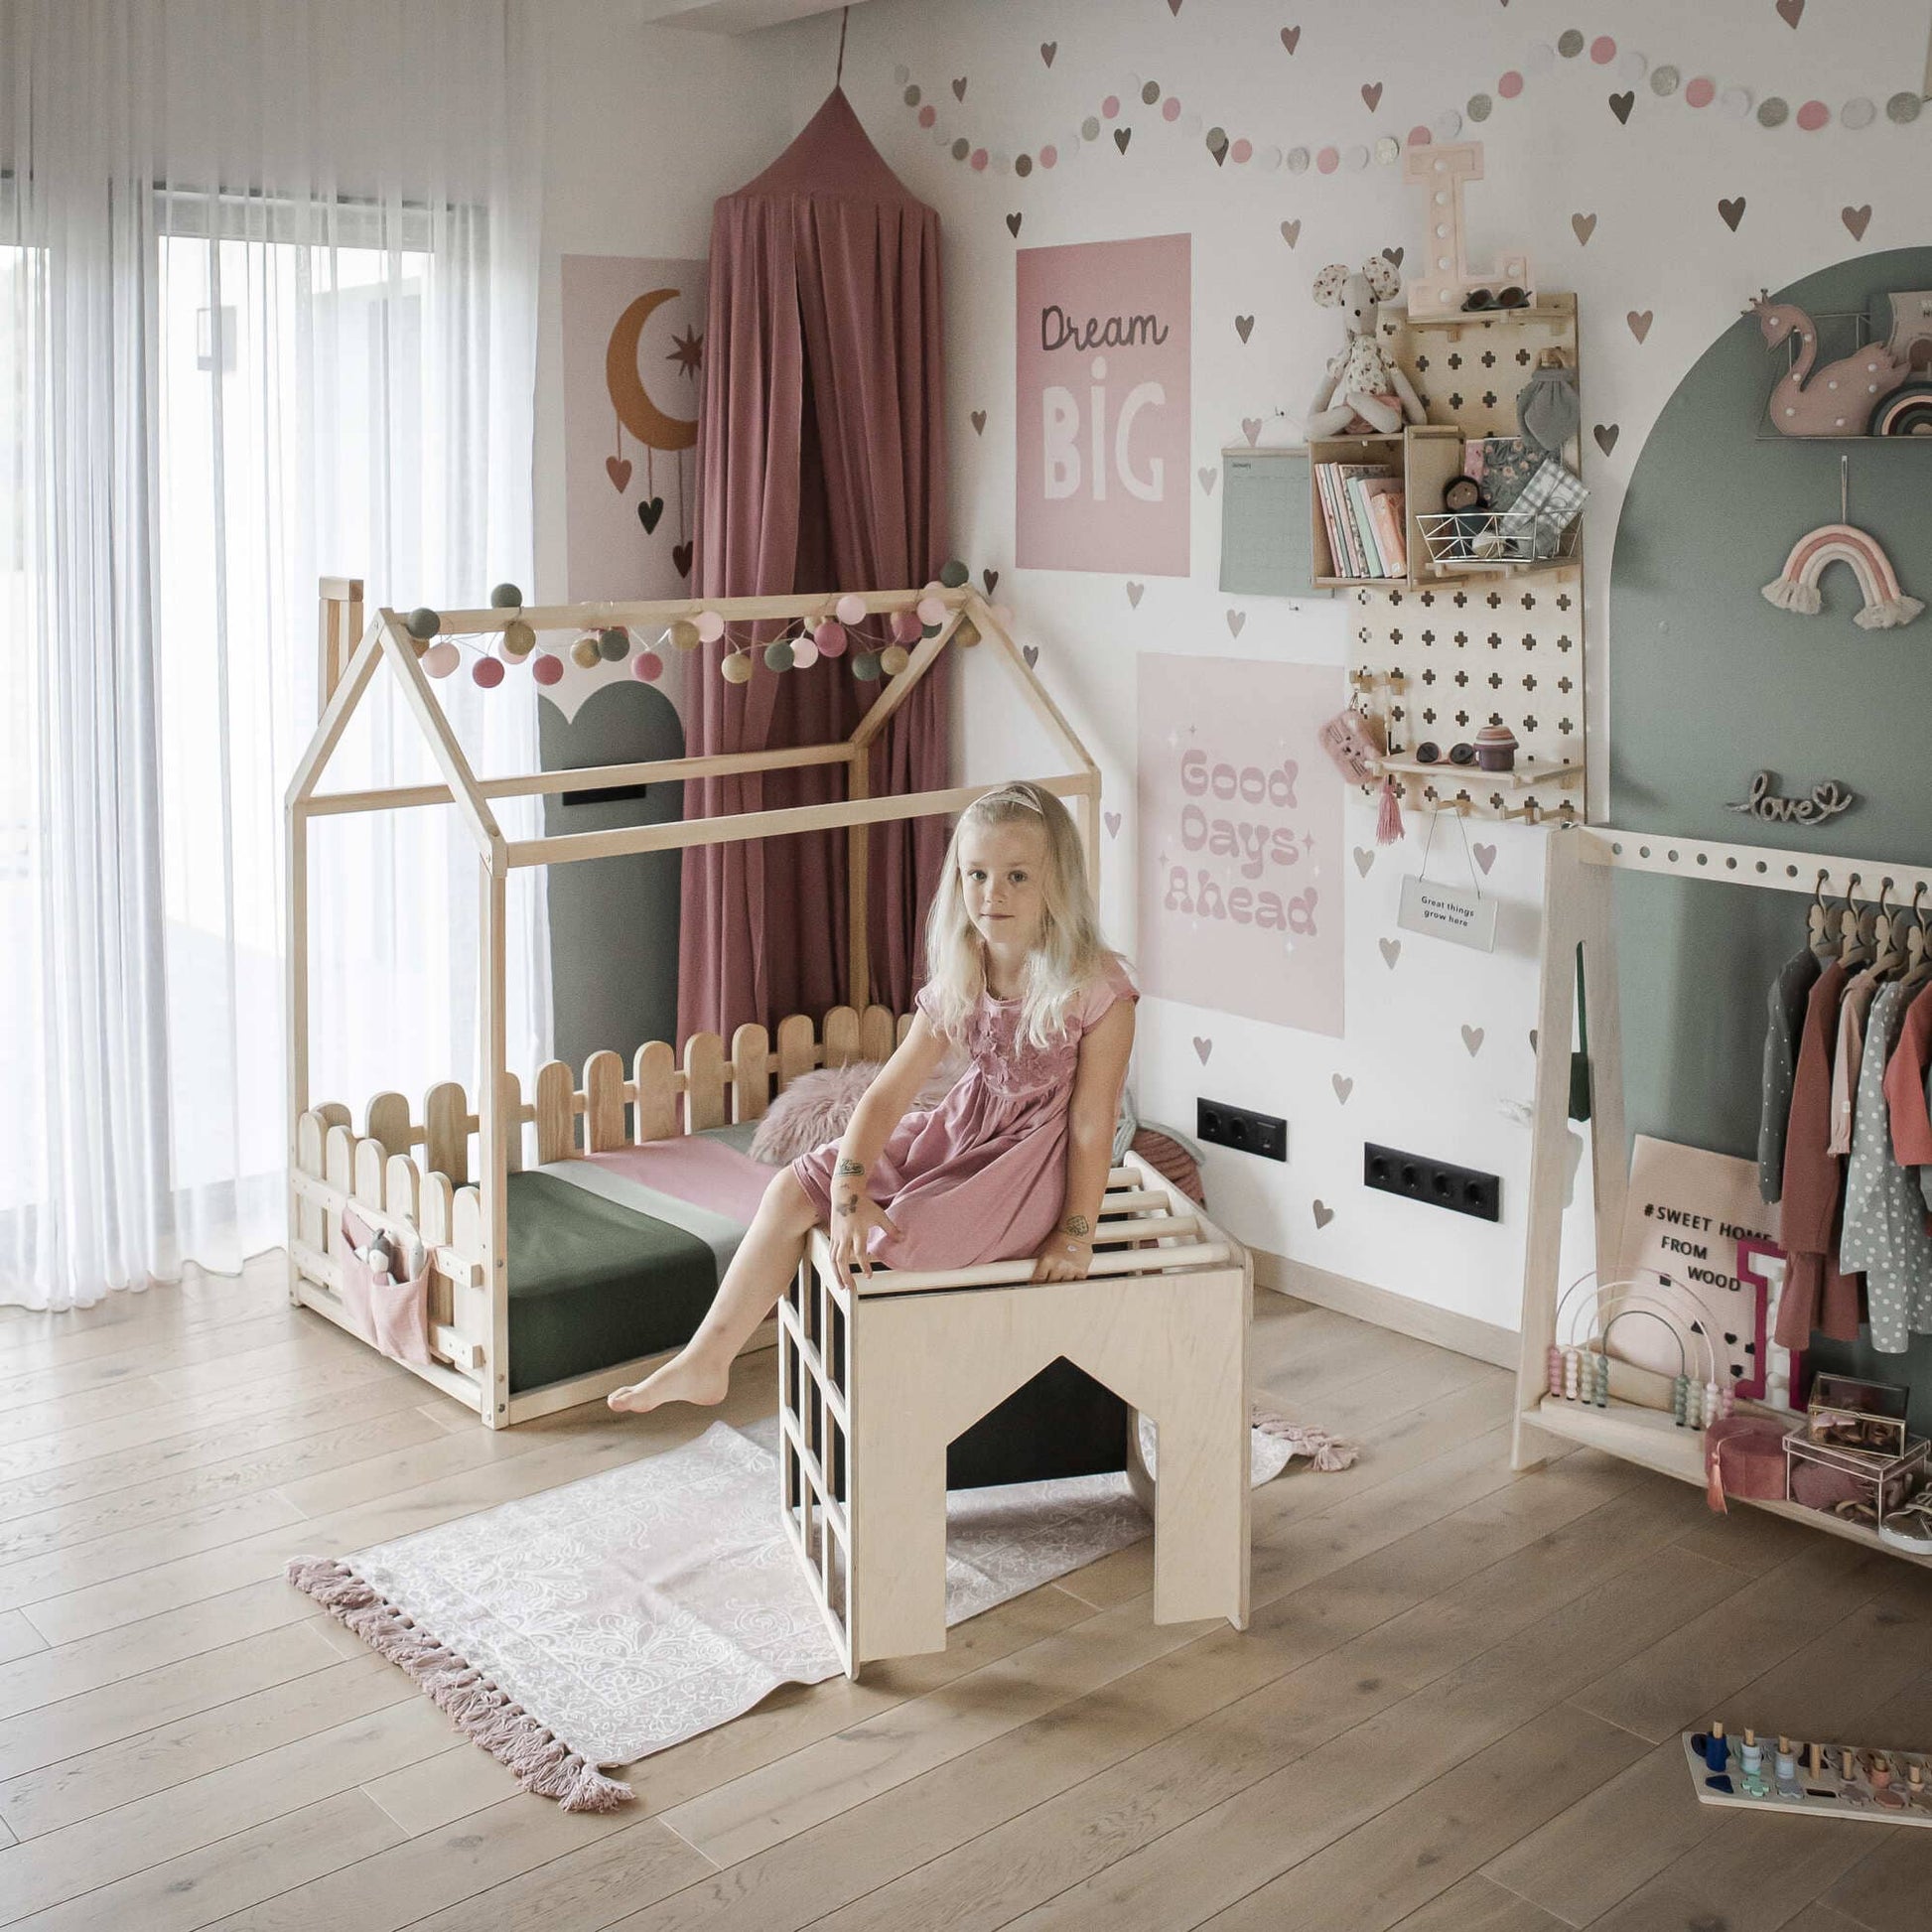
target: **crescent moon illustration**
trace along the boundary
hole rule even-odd
[[[651,291],[637,298],[623,311],[613,331],[607,351],[607,386],[621,424],[640,443],[650,449],[672,452],[694,447],[697,437],[697,419],[682,419],[666,415],[648,397],[638,369],[638,349],[642,332],[650,315],[662,304],[676,299],[680,291],[668,288]]]

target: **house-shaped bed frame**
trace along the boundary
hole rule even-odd
[[[349,1202],[372,1226],[419,1235],[430,1250],[429,1361],[413,1371],[498,1428],[597,1399],[663,1359],[649,1356],[512,1395],[509,1357],[508,1173],[522,1167],[526,1126],[534,1129],[538,1164],[725,1125],[762,1116],[773,1088],[815,1065],[887,1057],[910,1021],[871,1002],[867,947],[868,826],[962,810],[989,785],[872,797],[869,758],[875,739],[947,647],[986,643],[1004,663],[1068,767],[1038,781],[1070,803],[1097,878],[1100,779],[1097,767],[985,599],[969,588],[944,592],[945,620],[879,694],[849,738],[829,745],[616,764],[478,779],[456,738],[400,616],[385,607],[362,628],[359,581],[324,579],[321,615],[323,717],[287,791],[287,1073],[290,1114],[291,1298],[358,1334],[342,1299],[342,1209]],[[560,1061],[542,1067],[529,1100],[505,1064],[505,899],[512,869],[836,828],[849,833],[850,1002],[814,1025],[808,1015],[737,1029],[729,1046],[714,1034],[640,1046],[628,1071],[615,1051],[593,1053],[579,1079]],[[320,816],[454,805],[479,849],[482,1086],[475,1105],[456,1082],[431,1089],[417,1118],[400,1093],[374,1095],[356,1136],[346,1106],[311,1100],[309,1076],[308,831]],[[843,801],[522,840],[505,839],[491,808],[499,798],[819,765],[845,768]],[[442,613],[442,635],[498,633],[517,618],[541,632],[622,625],[650,633],[709,610],[734,624],[809,620],[828,614],[835,598],[822,594],[708,601],[622,602]],[[383,665],[395,680],[443,774],[443,783],[331,793],[317,787],[345,731]],[[1173,1187],[1139,1161],[1114,1173],[1102,1237],[1133,1244],[1097,1260],[1095,1273],[1157,1273],[1182,1241],[1188,1266],[1219,1238]],[[901,611],[931,593],[908,590],[864,593],[868,614]],[[749,1346],[771,1345],[777,1327],[770,1321]]]

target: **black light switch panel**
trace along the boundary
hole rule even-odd
[[[1197,1098],[1196,1136],[1201,1141],[1285,1163],[1287,1159],[1287,1124],[1284,1118],[1258,1113],[1225,1103]]]

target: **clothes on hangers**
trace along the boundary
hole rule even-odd
[[[1925,1204],[1914,1170],[1894,1161],[1885,1078],[1912,997],[1893,981],[1880,987],[1869,1006],[1867,1039],[1858,1082],[1853,1143],[1845,1177],[1843,1225],[1839,1247],[1840,1266],[1863,1271],[1871,1346],[1881,1353],[1905,1353],[1911,1333],[1932,1331],[1932,1238],[1925,1230]]]
[[[1866,1015],[1882,982],[1874,966],[1855,972],[1841,999],[1839,1023],[1834,1054],[1829,1152],[1845,1158],[1851,1154],[1854,1118],[1863,1060]]]
[[[1780,1238],[1789,1258],[1785,1291],[1780,1305],[1775,1338],[1781,1347],[1807,1349],[1815,1327],[1834,1339],[1857,1340],[1859,1324],[1859,1283],[1840,1269],[1835,1253],[1843,1177],[1842,1164],[1830,1151],[1832,1072],[1841,998],[1850,975],[1843,962],[1835,960],[1824,966],[1807,997],[1787,1128]]]
[[[1760,1120],[1757,1154],[1760,1196],[1766,1203],[1778,1202],[1782,1193],[1786,1142],[1799,1037],[1805,1016],[1807,997],[1821,970],[1821,962],[1808,944],[1784,964],[1768,989],[1768,1022],[1763,1047]]]
[[[1932,985],[1926,985],[1911,998],[1894,1051],[1886,1064],[1883,1089],[1888,1106],[1893,1159],[1903,1167],[1924,1169],[1932,1165],[1932,1107],[1928,1107],[1927,1082],[1928,1059],[1932,1057]]]

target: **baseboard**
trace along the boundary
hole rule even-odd
[[[1517,1331],[1307,1265],[1256,1246],[1250,1249],[1257,1284],[1397,1332],[1508,1369],[1515,1369],[1520,1354]]]

